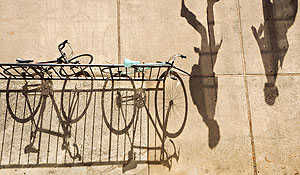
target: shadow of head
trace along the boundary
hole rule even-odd
[[[208,138],[209,140],[208,139],[209,148],[211,149],[215,148],[218,144],[220,140],[220,131],[219,126],[216,120],[210,119],[205,119],[203,120],[204,122],[207,126],[209,130],[208,133]]]
[[[275,101],[275,100],[279,95],[278,89],[275,85],[271,85],[267,83],[265,83],[264,90],[264,94],[265,102],[269,105],[274,105]]]

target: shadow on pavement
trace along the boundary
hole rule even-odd
[[[260,25],[257,30],[253,25],[251,28],[260,50],[261,55],[264,66],[267,81],[264,85],[264,90],[265,102],[269,105],[273,105],[276,99],[279,95],[278,89],[276,85],[276,80],[278,72],[279,66],[282,68],[284,58],[289,48],[287,36],[288,29],[293,25],[298,9],[298,0],[263,0],[263,5],[264,23]]]
[[[207,0],[207,16],[208,30],[197,20],[195,15],[185,6],[184,0],[182,1],[181,16],[185,18],[190,25],[200,34],[201,38],[201,48],[194,47],[194,52],[199,55],[199,59],[198,64],[194,64],[192,68],[191,77],[189,82],[190,84],[190,90],[193,102],[197,107],[198,111],[203,118],[203,122],[207,125],[209,132],[208,136],[209,140],[209,146],[212,150],[219,143],[220,137],[220,131],[219,126],[216,120],[214,120],[215,110],[217,101],[218,87],[218,79],[215,75],[214,70],[213,70],[217,59],[217,55],[222,43],[222,39],[219,45],[215,43],[214,28],[214,17],[213,6],[219,0]]]

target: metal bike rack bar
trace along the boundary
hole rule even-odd
[[[24,63],[20,64],[14,63],[0,63],[0,79],[11,79],[42,80],[40,79],[47,80],[88,80],[86,79],[100,80],[104,81],[110,78],[114,80],[120,80],[124,81],[128,80],[133,81],[161,81],[163,77],[161,77],[162,74],[172,66],[167,64],[163,65],[138,64],[128,68],[121,64],[34,64]],[[72,71],[73,75],[67,76],[62,75],[60,72],[64,72],[66,74],[67,71]],[[113,76],[117,73],[125,75],[126,76]],[[87,74],[76,74],[81,72],[89,73]]]

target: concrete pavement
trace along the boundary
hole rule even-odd
[[[89,53],[93,55],[95,64],[116,63],[124,58],[148,62],[164,61],[177,52],[186,55],[188,60],[178,60],[177,65],[191,73],[192,77],[183,77],[188,97],[188,119],[183,132],[173,140],[179,152],[179,161],[173,159],[170,170],[161,164],[156,165],[143,163],[137,165],[135,169],[126,172],[125,174],[225,174],[300,174],[299,136],[300,136],[299,102],[300,64],[298,60],[300,47],[299,42],[300,30],[299,5],[297,0],[250,1],[232,0],[220,0],[214,4],[213,0],[204,1],[194,0],[176,1],[161,1],[157,0],[145,1],[122,0],[108,1],[83,0],[75,1],[0,1],[0,62],[13,63],[17,57],[45,60],[58,57],[57,44],[68,38],[75,53]],[[67,168],[1,168],[0,174],[67,174],[74,172],[81,174],[122,174],[122,164],[107,164],[95,166],[83,166]],[[5,112],[5,92],[6,80],[1,80],[0,104]],[[149,132],[145,130],[140,132],[153,133],[151,127]],[[141,142],[147,138],[141,134]],[[158,138],[150,138],[151,144]],[[113,136],[116,143],[119,137]],[[151,152],[148,157],[154,157]],[[8,164],[4,161],[1,165]]]

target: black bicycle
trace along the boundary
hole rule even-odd
[[[35,61],[33,60],[25,59],[21,58],[17,58],[19,59],[16,59],[18,65],[12,66],[4,70],[3,72],[7,75],[15,77],[24,77],[22,78],[28,77],[41,76],[39,77],[43,78],[45,74],[51,75],[51,71],[57,71],[55,70],[51,70],[52,68],[51,67],[47,68],[45,68],[41,66],[27,66],[27,64],[32,63]],[[37,62],[37,64],[48,64],[52,63],[61,64],[85,64],[83,65],[91,64],[93,60],[93,56],[89,54],[83,54],[75,56],[72,48],[68,40],[64,41],[58,45],[58,49],[61,55],[61,56],[54,60],[45,61]],[[61,66],[59,70],[58,71],[59,75],[66,77],[74,76],[78,76],[83,73],[88,66]],[[70,50],[70,54],[65,54],[64,49],[66,48],[66,44]]]

